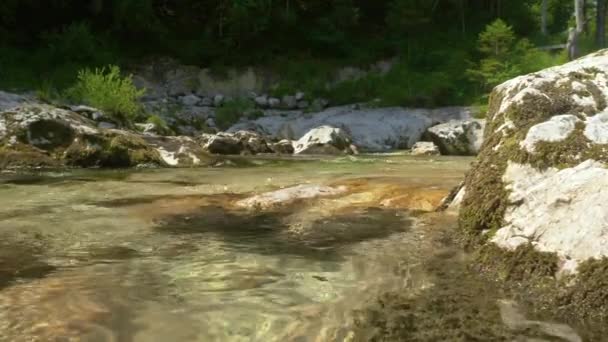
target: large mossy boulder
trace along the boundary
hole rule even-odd
[[[513,79],[495,88],[491,95],[488,119],[481,151],[465,181],[466,194],[461,207],[459,223],[465,239],[471,246],[485,246],[480,250],[503,250],[517,259],[521,250],[531,250],[539,256],[511,261],[533,266],[525,268],[531,275],[536,270],[555,270],[561,273],[575,274],[590,262],[598,263],[608,255],[608,116],[607,104],[608,94],[608,50],[604,50],[567,64]],[[603,292],[590,311],[608,305],[608,289],[600,284],[608,283],[608,274],[589,294]],[[542,265],[544,259],[556,262],[554,266]],[[576,296],[572,296],[570,304],[577,303]],[[491,262],[492,256],[485,255],[484,260]],[[557,258],[545,258],[546,253],[552,254]]]
[[[97,128],[95,122],[74,112],[47,105],[37,105],[25,105],[0,112],[0,167],[52,166],[105,167],[127,167],[145,164],[166,165],[158,151],[143,140],[140,135],[130,132],[118,130]]]

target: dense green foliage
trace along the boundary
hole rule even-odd
[[[113,118],[117,123],[128,124],[132,122],[142,110],[138,100],[145,93],[144,89],[139,90],[134,86],[130,76],[122,77],[119,67],[115,66],[109,66],[111,67],[92,70],[84,69],[79,72],[76,84],[66,91],[67,97],[73,101],[87,104],[100,109]]]
[[[488,88],[508,77],[559,62],[561,57],[535,49],[534,45],[564,43],[572,17],[573,0],[549,0],[547,19],[549,35],[540,35],[540,0],[503,1],[493,0],[185,0],[178,1],[156,0],[3,0],[0,4],[0,88],[43,89],[42,94],[69,86],[78,70],[116,64],[124,68],[157,56],[172,56],[184,63],[222,68],[228,66],[261,65],[279,71],[284,78],[276,93],[287,93],[299,88],[312,95],[323,95],[337,103],[378,98],[385,104],[416,105],[437,105],[469,103],[487,92]],[[366,67],[378,61],[398,57],[397,65],[388,75],[367,77],[342,84],[330,90],[326,87],[329,71],[344,65]],[[594,17],[592,2],[588,2],[588,18]],[[583,50],[594,47],[583,38]],[[590,22],[587,37],[593,37],[593,26]]]

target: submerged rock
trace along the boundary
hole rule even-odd
[[[416,155],[418,156],[422,155],[427,156],[431,156],[440,155],[439,147],[432,142],[417,142],[412,148],[412,152],[411,150],[412,155]]]
[[[454,120],[429,128],[425,134],[426,138],[436,144],[443,155],[477,155],[483,142],[483,133],[485,126],[485,120],[480,120],[472,119],[470,120]]]
[[[310,199],[320,197],[334,196],[347,192],[347,187],[343,186],[335,187],[316,185],[299,185],[292,187],[278,190],[257,195],[239,201],[235,204],[240,207],[256,209],[260,208],[265,209],[281,205],[287,205],[299,200]]]
[[[294,144],[295,150],[295,154],[330,154],[334,155],[339,154],[352,154],[356,153],[356,149],[352,146],[350,136],[342,129],[329,126],[321,126],[310,131],[306,134]]]

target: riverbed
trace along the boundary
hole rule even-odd
[[[401,293],[411,298],[450,283],[450,273],[431,274],[422,264],[433,258],[448,266],[465,257],[443,242],[443,233],[455,228],[455,213],[436,213],[435,209],[452,189],[460,183],[472,160],[458,157],[411,157],[400,153],[329,158],[233,158],[208,168],[150,170],[46,170],[0,174],[0,341],[356,341],[381,340],[384,332],[370,325],[369,311],[386,293]],[[524,321],[515,304],[503,300],[491,287],[477,284],[482,307],[490,306],[488,318],[505,336],[526,336],[512,331],[519,329]],[[305,198],[286,199],[269,205],[242,205],[247,199],[284,188],[321,186],[340,191]],[[569,329],[568,334],[536,333],[531,338],[552,337],[548,340],[577,340]],[[515,314],[519,328],[505,320],[505,312]],[[467,302],[466,295],[452,297]],[[438,305],[418,300],[419,305]]]

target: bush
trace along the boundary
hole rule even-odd
[[[217,127],[223,130],[227,129],[238,121],[243,116],[249,111],[254,108],[254,104],[251,100],[247,99],[237,99],[230,101],[226,102],[223,106],[217,109],[216,114],[216,119],[215,119]]]
[[[154,114],[148,117],[146,122],[149,123],[154,124],[158,133],[158,134],[163,135],[174,135],[173,129],[169,128],[169,127],[163,118],[158,115]]]
[[[142,111],[141,107],[137,100],[146,93],[144,89],[138,90],[133,84],[131,76],[121,77],[120,68],[116,66],[110,66],[94,70],[86,69],[79,71],[76,84],[67,90],[67,97],[73,101],[84,103],[99,109],[119,123],[129,126]]]

